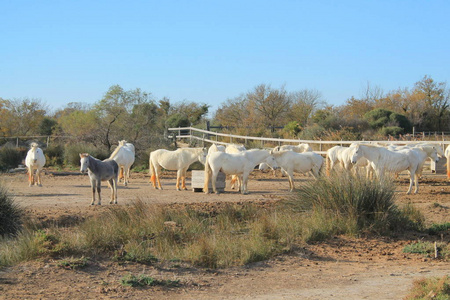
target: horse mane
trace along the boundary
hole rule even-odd
[[[32,142],[30,145],[31,148],[37,148],[39,146],[36,142]]]
[[[119,144],[116,148],[112,153],[109,158],[112,159],[113,159],[113,158],[119,151],[124,145],[124,142],[122,145],[121,142],[119,142]]]

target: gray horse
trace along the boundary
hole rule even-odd
[[[118,175],[119,169],[118,165],[114,160],[108,159],[102,161],[91,156],[87,153],[81,153],[80,156],[81,169],[79,171],[83,173],[87,171],[90,178],[91,185],[93,194],[92,195],[92,200],[91,205],[94,205],[95,201],[95,193],[97,189],[98,195],[98,205],[101,205],[101,181],[108,181],[112,192],[110,204],[117,204],[117,189]]]

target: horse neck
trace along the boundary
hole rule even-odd
[[[110,156],[110,159],[112,159],[117,155],[120,150],[124,145],[119,143],[119,146],[117,147],[116,148],[112,153]]]
[[[88,168],[91,172],[96,173],[98,169],[98,161],[96,159],[89,155],[87,158],[88,160]]]

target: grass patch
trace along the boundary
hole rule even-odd
[[[433,242],[423,241],[419,241],[405,246],[403,250],[404,253],[413,253],[420,254],[428,258],[434,258],[435,256],[435,245]],[[436,242],[436,246],[438,251],[438,257],[444,259],[448,259],[449,257],[450,249],[447,243],[443,242]]]
[[[425,278],[414,281],[413,287],[408,294],[404,299],[407,300],[435,299],[440,300],[446,300],[450,299],[450,276],[445,276],[438,278],[439,277],[426,279]]]
[[[136,276],[132,274],[128,274],[121,278],[120,283],[124,286],[138,287],[155,286],[177,287],[181,285],[180,284],[179,280],[158,280],[152,277],[142,274],[138,276]]]
[[[187,207],[150,206],[138,201],[126,206],[110,206],[100,215],[90,218],[75,226],[60,228],[55,226],[41,230],[29,223],[16,237],[5,237],[0,240],[0,267],[40,257],[53,257],[62,256],[85,257],[106,256],[114,259],[121,263],[129,261],[147,264],[170,262],[185,263],[206,268],[223,268],[247,264],[268,259],[280,254],[287,253],[301,248],[302,244],[314,240],[322,240],[336,234],[357,235],[368,233],[377,233],[388,234],[394,230],[414,227],[422,218],[415,208],[398,209],[393,203],[393,187],[390,183],[362,179],[348,175],[343,175],[338,178],[322,178],[316,181],[302,185],[297,193],[283,205],[262,208],[255,204],[221,204],[213,211]]]
[[[56,264],[60,267],[67,269],[72,269],[72,270],[76,269],[80,269],[84,268],[88,266],[89,259],[83,256],[82,257],[76,258],[73,257],[62,260]]]
[[[432,224],[428,229],[427,227],[427,231],[429,234],[436,235],[450,231],[450,222],[446,222],[448,223],[438,224]]]

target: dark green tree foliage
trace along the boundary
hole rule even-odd
[[[46,117],[44,117],[39,126],[39,134],[44,135],[48,135],[48,136],[52,135],[54,129],[57,125],[57,121],[54,119]]]
[[[384,109],[374,109],[364,115],[364,119],[367,121],[371,128],[378,130],[387,127],[397,127],[402,129],[402,132],[411,132],[412,128],[411,122],[403,115],[395,113],[391,111]]]

